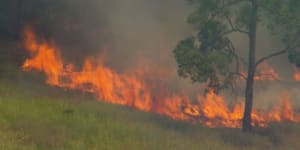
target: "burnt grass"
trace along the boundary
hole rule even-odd
[[[166,117],[151,113],[142,112],[129,107],[114,105],[99,101],[92,95],[78,91],[67,90],[49,86],[44,83],[45,78],[42,74],[34,72],[25,72],[21,71],[19,63],[12,61],[14,54],[6,54],[2,60],[0,68],[0,149],[10,150],[18,149],[93,149],[114,150],[118,149],[145,150],[217,150],[263,150],[267,149],[282,150],[296,150],[300,149],[300,125],[290,123],[272,124],[266,128],[255,128],[252,133],[244,133],[239,129],[217,128],[208,128],[199,124],[193,124],[172,120]],[[19,50],[14,43],[0,42],[0,50],[9,49],[13,52]]]

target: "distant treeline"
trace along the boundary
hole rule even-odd
[[[92,11],[93,2],[97,2],[94,0],[88,0],[84,1],[78,0],[8,0],[0,0],[0,38],[9,38],[18,37],[20,33],[21,28],[26,25],[34,26],[37,31],[42,31],[41,34],[46,37],[50,35],[53,31],[60,32],[66,32],[77,29],[80,23],[86,15],[91,15],[96,13]]]

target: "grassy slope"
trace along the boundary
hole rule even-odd
[[[12,65],[5,63],[1,63],[0,80],[0,149],[80,149],[92,149],[115,150],[121,149],[140,150],[140,149],[147,150],[205,150],[210,149],[214,150],[249,149],[300,149],[300,129],[299,125],[286,124],[282,125],[274,125],[267,129],[260,130],[253,134],[243,134],[237,129],[211,129],[198,125],[191,125],[187,123],[173,121],[165,117],[149,113],[140,112],[131,108],[113,105],[97,101],[90,95],[72,91],[66,91],[48,86],[44,84],[40,74],[32,73],[22,73]],[[14,47],[4,47],[9,49]]]

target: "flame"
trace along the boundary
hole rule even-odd
[[[293,66],[294,73],[293,77],[295,81],[300,81],[300,72],[297,68],[296,66]]]
[[[299,119],[299,115],[296,117],[293,111],[292,105],[291,105],[290,101],[290,97],[288,93],[288,92],[284,91],[286,92],[282,92],[280,101],[280,105],[274,108],[273,109],[270,114],[269,118],[274,121],[278,121],[277,122],[281,121],[298,122],[300,118]]]
[[[26,38],[24,46],[30,53],[31,54],[35,56],[35,57],[31,59],[27,59],[23,65],[23,69],[29,68],[27,69],[33,68],[37,70],[38,71],[44,72],[46,73],[48,78],[47,82],[56,85],[60,84],[59,83],[58,78],[63,71],[63,63],[57,50],[56,51],[54,47],[49,47],[49,45],[44,41],[39,44],[38,44],[36,40],[36,36],[31,32],[26,30],[25,32]],[[43,69],[46,68],[48,69]]]
[[[257,72],[254,77],[254,80],[259,81],[271,81],[280,80],[280,77],[278,73],[271,67],[267,64],[265,63],[263,63],[259,65],[257,69]],[[241,75],[245,77],[247,77],[247,74],[244,72],[242,72]]]
[[[280,77],[276,71],[271,67],[267,64],[265,63],[261,63],[263,64],[260,64],[258,68],[257,67],[258,73],[254,78],[256,80],[267,80],[271,81],[276,80],[280,80]]]
[[[107,67],[101,62],[97,62],[92,58],[87,58],[84,63],[82,69],[75,69],[74,65],[65,63],[62,59],[58,49],[54,44],[48,43],[44,40],[38,40],[36,35],[30,30],[25,30],[25,37],[24,46],[31,56],[24,63],[22,67],[25,71],[29,71],[33,70],[42,72],[46,75],[48,84],[67,89],[80,90],[84,92],[88,92],[96,95],[98,99],[112,103],[129,106],[147,112],[153,112],[164,115],[176,120],[180,120],[189,121],[195,123],[201,123],[209,127],[226,127],[237,128],[241,127],[244,102],[235,102],[232,106],[228,106],[222,96],[217,95],[211,90],[204,96],[199,95],[196,101],[192,102],[189,97],[183,94],[174,94],[163,88],[164,86],[157,86],[156,92],[152,92],[153,85],[149,85],[143,78],[143,74],[139,71],[135,74],[118,73]],[[300,122],[300,115],[293,112],[288,95],[283,94],[281,104],[274,108],[269,112],[254,110],[252,114],[253,120],[253,124],[262,127],[266,126],[271,122],[287,121],[296,122]]]

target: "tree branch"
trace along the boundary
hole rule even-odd
[[[247,79],[246,75],[242,73],[238,72],[230,72],[230,74],[238,76],[245,80]]]
[[[256,67],[262,63],[262,62],[271,58],[277,56],[284,54],[288,51],[289,47],[286,48],[280,51],[276,52],[264,57],[260,58],[255,64]]]
[[[235,32],[239,32],[244,34],[248,34],[250,32],[246,31],[245,31],[241,29],[234,27],[233,23],[230,17],[226,15],[225,18],[226,16],[226,21],[227,19],[229,26],[230,24],[231,30],[228,31],[224,33],[224,35],[229,34]]]
[[[248,2],[248,0],[234,0],[230,1],[226,3],[225,2],[224,0],[223,4],[223,8],[227,7],[238,4],[242,2]]]
[[[257,61],[255,65],[256,67],[266,60],[270,59],[270,58],[284,54],[287,52],[288,52],[289,49],[291,49],[295,48],[300,47],[300,44],[295,44],[297,45],[291,46],[293,47],[289,46],[277,52],[275,52],[267,56],[261,58]]]
[[[229,34],[234,32],[238,32],[243,34],[247,34],[247,36],[249,32],[247,31],[242,30],[240,29],[234,28],[224,33],[224,35]]]
[[[236,50],[234,45],[231,40],[229,40],[229,43],[228,48],[232,51],[230,51],[233,56],[236,60],[236,72],[239,72],[240,68],[240,61],[239,57],[236,53]]]
[[[288,52],[289,49],[293,49],[299,47],[300,47],[300,46],[299,39],[300,34],[297,34],[292,41],[291,43],[290,41],[290,45],[283,49],[277,52],[271,54],[267,56],[261,58],[257,61],[255,65],[256,67],[264,61],[273,57],[281,55],[287,52]],[[295,44],[294,46],[290,46],[294,43],[299,43],[299,44]]]

